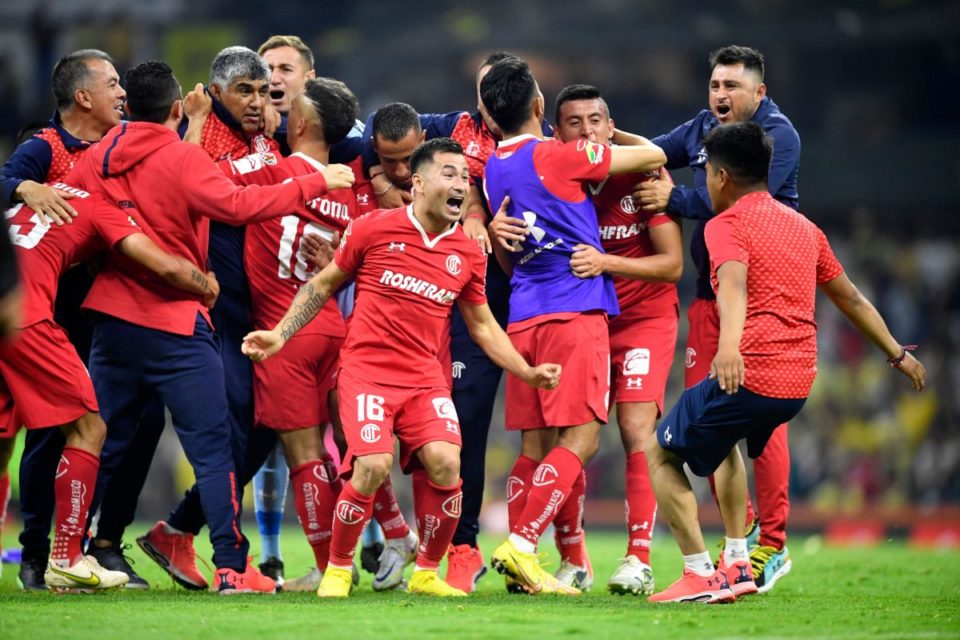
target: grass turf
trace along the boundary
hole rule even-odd
[[[592,533],[587,538],[596,573],[596,588],[578,599],[506,595],[501,577],[491,571],[481,580],[478,593],[461,600],[435,600],[397,592],[377,594],[370,590],[370,575],[365,572],[359,589],[346,601],[321,601],[311,594],[221,597],[214,593],[196,593],[177,588],[138,548],[130,551],[137,571],[155,587],[148,591],[121,591],[85,596],[20,593],[16,588],[16,565],[5,565],[0,584],[0,638],[35,638],[66,637],[72,640],[120,638],[229,638],[237,640],[247,638],[406,638],[423,639],[576,637],[631,638],[829,638],[960,638],[960,552],[916,551],[895,540],[869,550],[822,547],[818,538],[791,540],[793,569],[768,595],[747,597],[730,606],[682,605],[651,605],[641,598],[607,595],[605,584],[625,546],[624,534]],[[660,589],[679,576],[682,563],[672,539],[657,537],[652,559]],[[313,558],[298,529],[286,528],[283,543],[288,577],[305,574]],[[497,541],[487,537],[481,544],[487,555]],[[198,540],[198,551],[208,554],[207,540]],[[8,533],[4,543],[14,546],[14,536]]]

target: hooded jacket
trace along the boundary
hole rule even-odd
[[[101,195],[122,209],[134,209],[146,223],[149,235],[163,250],[189,259],[201,267],[207,264],[210,219],[240,225],[260,221],[303,210],[305,203],[326,193],[326,182],[322,173],[298,177],[280,185],[238,187],[229,180],[200,146],[180,141],[176,131],[163,125],[143,122],[125,122],[113,129],[81,158],[69,176],[70,184]],[[193,335],[198,312],[210,324],[209,314],[196,297],[173,287],[121,255],[111,254],[105,268],[98,276],[83,307],[145,327],[182,335]]]

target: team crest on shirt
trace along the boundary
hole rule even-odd
[[[627,351],[624,357],[623,370],[623,375],[645,375],[649,374],[650,366],[650,350],[646,348],[638,348]]]
[[[459,256],[454,254],[447,257],[446,262],[446,267],[449,272],[453,275],[459,275],[461,272],[462,259]]]
[[[263,135],[257,135],[253,141],[253,146],[256,152],[263,153],[269,151],[270,146],[266,139]],[[276,159],[274,156],[274,163],[276,163]]]
[[[631,195],[627,195],[622,198],[620,202],[620,207],[623,212],[627,214],[635,214],[638,210],[637,202],[635,198]]]

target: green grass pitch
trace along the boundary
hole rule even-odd
[[[626,534],[591,533],[587,538],[597,577],[595,589],[579,598],[534,597],[505,594],[501,577],[491,571],[480,583],[479,592],[464,600],[435,600],[398,593],[372,593],[369,574],[364,573],[360,588],[346,601],[321,601],[311,594],[221,597],[213,593],[188,592],[176,587],[139,549],[130,550],[136,568],[155,588],[145,592],[114,592],[87,596],[20,593],[16,586],[16,565],[5,565],[0,583],[0,639],[65,638],[73,639],[254,639],[407,638],[419,640],[578,638],[630,639],[733,638],[960,638],[960,552],[917,551],[896,540],[868,549],[823,548],[817,538],[791,540],[793,570],[768,595],[747,597],[731,605],[650,605],[640,598],[612,596],[605,592],[605,582],[623,551]],[[681,559],[671,538],[660,536],[655,540],[653,559],[658,585],[663,588],[680,575]],[[313,558],[298,529],[286,528],[283,543],[288,575],[297,577],[307,570]],[[487,556],[497,541],[486,537],[481,544]],[[16,542],[8,527],[5,543],[10,547]],[[208,553],[207,540],[200,540],[197,549]],[[147,526],[135,526],[136,535]],[[556,552],[549,559],[556,567]]]

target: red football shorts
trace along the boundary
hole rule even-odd
[[[532,365],[555,363],[563,367],[559,386],[552,390],[536,389],[511,374],[506,375],[506,427],[507,431],[576,426],[597,420],[603,423],[607,422],[610,385],[610,348],[607,317],[602,313],[582,313],[569,320],[550,320],[513,332],[509,332],[514,347]]]
[[[17,428],[22,425],[29,429],[52,427],[70,423],[88,413],[99,411],[93,386],[87,371],[63,329],[51,321],[42,321],[26,328],[17,333],[12,344],[4,347],[0,359],[0,376],[6,384],[0,386],[0,437],[9,437],[15,434]]]
[[[647,318],[627,319],[621,322],[619,318],[614,318],[610,323],[609,329],[611,358],[611,380],[612,400],[617,403],[640,402],[656,402],[658,415],[662,415],[665,390],[674,357],[678,331],[679,311],[675,306],[671,313]]]
[[[688,332],[685,360],[685,388],[690,388],[709,376],[712,361],[717,353],[719,338],[720,323],[718,309],[715,301],[695,298],[688,310],[689,334]]]
[[[255,406],[255,424],[281,431],[289,431],[324,425],[329,421],[328,402],[328,393],[335,387],[340,349],[343,343],[343,338],[314,334],[296,334],[279,353],[255,365],[253,382]]]
[[[366,380],[352,371],[341,368],[336,379],[340,415],[348,448],[340,471],[348,478],[354,458],[367,455],[394,452],[394,439],[399,440],[401,469],[407,474],[419,464],[415,454],[420,448],[431,442],[443,441],[462,446],[459,420],[448,388],[437,387],[425,389],[384,385]]]

